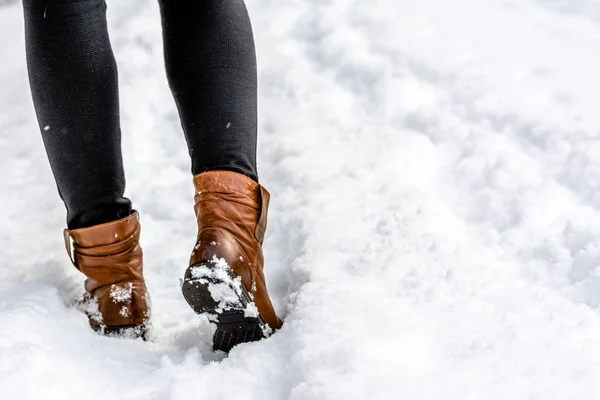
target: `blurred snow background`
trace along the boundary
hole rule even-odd
[[[259,173],[273,198],[266,244],[266,273],[277,310],[285,317],[286,326],[269,340],[237,347],[227,359],[211,351],[207,323],[188,309],[177,288],[194,241],[193,192],[185,143],[164,75],[158,9],[154,1],[108,2],[112,41],[120,67],[124,153],[129,195],[142,217],[146,275],[153,300],[153,329],[150,342],[103,338],[89,330],[85,317],[69,305],[80,292],[82,279],[70,265],[61,241],[64,216],[37,129],[25,72],[20,5],[16,3],[0,10],[0,399],[193,399],[600,399],[600,113],[600,2],[593,0],[488,0],[484,1],[312,0],[298,1],[248,0],[258,47],[260,78]]]

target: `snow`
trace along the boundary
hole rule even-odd
[[[219,313],[232,307],[239,304],[242,291],[241,277],[232,278],[229,271],[231,271],[229,265],[225,259],[214,256],[211,262],[214,265],[210,267],[204,265],[191,268],[191,277],[190,281],[203,283],[208,285],[208,289],[214,301],[218,305],[216,309]]]
[[[191,282],[198,282],[203,284],[207,284],[209,293],[216,304],[217,313],[237,308],[244,297],[242,294],[242,280],[240,276],[232,278],[230,266],[224,258],[218,258],[215,255],[211,261],[212,266],[201,265],[191,268]],[[244,310],[244,317],[255,318],[259,317],[259,312],[253,300],[253,294],[256,290],[256,282],[254,279],[250,290],[247,294],[249,298]],[[273,332],[272,328],[265,324],[261,324],[261,328],[265,337],[269,337]],[[205,315],[210,320],[216,320],[216,316],[214,313]],[[243,256],[238,257],[243,261]]]
[[[133,290],[133,282],[125,282],[127,283],[115,284],[111,285],[110,290],[110,296],[114,303],[130,302]]]
[[[77,309],[84,313],[93,321],[100,325],[104,323],[102,314],[99,309],[99,305],[97,299],[84,294],[75,304]]]
[[[259,313],[257,308],[254,302],[249,302],[251,303],[248,303],[244,311],[244,316],[247,318],[257,318],[259,317]],[[265,336],[269,336],[273,332],[269,332],[269,335],[265,335]]]
[[[126,318],[130,316],[129,310],[127,306],[123,306],[120,310],[119,313],[122,317]]]
[[[599,57],[600,7],[595,0],[541,0],[301,1],[248,0],[258,47],[260,83],[259,174],[272,199],[265,248],[266,276],[275,307],[286,320],[283,329],[266,340],[236,347],[226,359],[211,352],[211,327],[205,318],[193,314],[178,290],[195,239],[194,194],[185,142],[164,75],[158,12],[155,2],[130,1],[109,3],[111,36],[120,69],[123,144],[129,196],[140,212],[147,284],[153,300],[152,327],[147,341],[103,337],[88,329],[86,316],[73,305],[81,292],[83,279],[70,264],[62,244],[64,214],[43,149],[28,90],[24,60],[21,9],[17,3],[0,9],[0,253],[0,398],[15,399],[366,399],[600,399],[600,246],[600,112]]]

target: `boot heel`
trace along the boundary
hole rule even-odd
[[[232,271],[224,260],[216,260],[208,262],[195,263],[187,269],[182,287],[182,292],[186,301],[197,314],[204,314],[217,327],[213,337],[213,349],[228,352],[236,345],[241,343],[261,340],[269,335],[270,329],[261,318],[251,297],[243,285],[240,278]]]

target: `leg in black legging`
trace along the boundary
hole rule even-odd
[[[125,184],[120,143],[119,109],[117,81],[117,70],[107,31],[105,0],[24,0],[27,60],[32,94],[40,128],[47,153],[60,195],[67,207],[67,224],[70,229],[80,228],[114,220],[128,215],[131,211],[131,202],[123,196]]]
[[[256,165],[257,121],[257,90],[256,59],[252,29],[246,8],[243,0],[160,0],[167,75],[180,115],[192,162],[192,173],[196,174],[210,170],[229,170],[243,174],[258,181]]]

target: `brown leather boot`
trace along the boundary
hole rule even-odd
[[[268,294],[264,278],[262,246],[266,228],[269,194],[266,189],[251,179],[241,174],[228,171],[209,171],[194,176],[195,194],[195,210],[198,226],[197,242],[191,257],[182,288],[185,299],[196,313],[206,313],[217,328],[213,338],[213,348],[227,352],[238,343],[260,340],[282,326],[282,322],[275,313]]]
[[[138,212],[119,220],[86,228],[70,230],[64,229],[65,245],[73,263],[87,278],[85,282],[86,298],[81,304],[89,319],[90,325],[96,330],[109,334],[113,333],[143,336],[145,332],[145,325],[149,317],[147,291],[143,275],[142,250],[139,243],[140,229]]]

